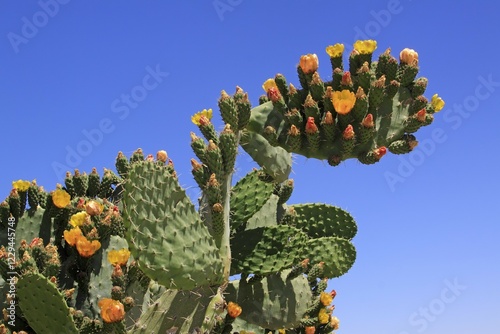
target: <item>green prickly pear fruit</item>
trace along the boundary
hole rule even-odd
[[[204,166],[194,159],[191,159],[192,171],[193,176],[195,180],[200,188],[201,189],[205,189],[209,176],[208,177],[208,172]]]
[[[73,178],[76,196],[81,197],[86,196],[89,184],[88,186],[89,179],[88,181],[88,176],[85,172],[81,173],[80,173],[78,169],[75,169]]]
[[[130,164],[128,160],[122,152],[120,151],[117,156],[115,162],[115,166],[118,173],[122,178],[126,178],[129,170],[130,168]]]
[[[140,162],[144,160],[145,159],[143,151],[141,148],[138,148],[138,149],[134,151],[130,158],[130,162],[131,164],[136,162]]]
[[[71,197],[75,197],[76,195],[73,176],[71,173],[72,172],[67,171],[65,177],[65,187],[66,191],[70,194]]]
[[[385,155],[387,151],[386,147],[382,146],[382,147],[377,148],[370,151],[364,155],[360,155],[358,158],[361,163],[369,165],[369,164],[373,164],[377,162]]]
[[[402,139],[392,142],[388,147],[389,151],[394,154],[403,154],[411,152],[418,144],[418,142],[416,139],[414,135],[409,134],[405,134]]]
[[[306,124],[305,129],[306,137],[309,144],[310,151],[314,151],[318,150],[319,146],[320,137],[319,136],[319,131],[317,126],[315,122],[315,118],[313,117],[309,117]]]
[[[218,105],[221,113],[222,118],[225,123],[230,125],[234,129],[238,128],[238,113],[236,105],[234,99],[227,94],[223,89],[221,95],[218,101]]]
[[[33,180],[30,185],[30,186],[28,190],[28,203],[30,207],[31,208],[35,208],[39,205],[40,201],[40,187],[37,185],[36,180]]]
[[[203,139],[199,137],[193,132],[190,133],[191,141],[191,147],[193,151],[198,158],[201,162],[206,164],[207,160],[206,159],[205,151],[206,149],[206,145]]]
[[[88,176],[88,196],[90,197],[94,197],[98,195],[100,188],[100,177],[98,173],[96,168],[94,167],[91,172]]]
[[[206,162],[208,167],[210,171],[220,177],[223,175],[223,167],[222,154],[220,149],[214,141],[210,140],[206,148],[205,152]]]

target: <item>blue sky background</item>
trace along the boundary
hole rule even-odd
[[[263,81],[279,72],[298,86],[295,67],[301,54],[317,53],[321,62],[319,72],[325,80],[332,77],[325,46],[341,41],[349,50],[356,39],[372,38],[378,41],[375,57],[390,46],[396,56],[405,46],[419,51],[421,74],[429,79],[427,98],[437,92],[447,103],[433,123],[416,134],[421,143],[410,155],[387,155],[377,164],[369,167],[350,160],[334,168],[321,161],[295,157],[294,176],[296,189],[289,203],[324,202],[346,208],[356,219],[360,230],[354,241],[359,255],[354,266],[346,275],[329,283],[337,292],[335,313],[341,320],[341,333],[413,334],[418,333],[497,333],[500,304],[500,252],[498,151],[500,90],[498,5],[492,1],[469,2],[392,0],[388,1],[250,1],[246,0],[145,2],[91,1],[0,1],[0,121],[1,163],[0,191],[6,198],[15,179],[35,179],[48,190],[53,190],[67,169],[113,168],[117,151],[130,155],[139,146],[148,154],[164,148],[173,159],[181,181],[193,198],[199,193],[191,177],[189,131],[197,131],[189,116],[207,107],[217,111],[217,100],[222,88],[233,94],[236,84],[248,91],[252,103],[257,106]],[[158,84],[131,108],[120,99],[141,85],[149,70],[161,71]],[[85,149],[86,134],[100,128],[106,132],[96,138],[79,159],[68,159],[68,151]],[[246,154],[239,155],[237,179],[254,167]],[[44,4],[53,4],[45,8],[52,15],[42,14]],[[213,122],[220,128],[218,115]]]

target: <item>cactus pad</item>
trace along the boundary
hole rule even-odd
[[[78,333],[63,296],[61,295],[56,286],[43,276],[39,274],[28,274],[19,278],[17,285],[17,291],[19,299],[19,305],[30,326],[39,334],[68,333]]]
[[[202,222],[193,205],[183,190],[179,185],[177,179],[168,172],[167,168],[151,162],[146,161],[133,164],[129,172],[129,178],[124,186],[125,192],[123,200],[124,206],[124,223],[127,229],[126,235],[131,251],[139,266],[146,275],[169,288],[180,289],[192,289],[199,286],[216,284],[222,282],[222,263],[216,246],[207,228]]]

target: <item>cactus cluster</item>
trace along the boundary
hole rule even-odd
[[[271,145],[282,147],[288,151],[310,158],[325,160],[332,166],[336,166],[346,159],[355,158],[364,164],[372,164],[377,162],[389,151],[395,154],[410,153],[418,143],[413,134],[420,128],[431,124],[434,118],[433,114],[443,108],[445,102],[435,93],[430,101],[423,96],[428,82],[426,78],[418,76],[418,52],[407,48],[400,52],[399,61],[392,55],[390,48],[381,54],[377,60],[371,60],[377,44],[374,40],[356,41],[348,60],[348,66],[344,67],[343,58],[344,44],[335,44],[326,48],[332,67],[332,79],[327,81],[322,80],[318,72],[319,62],[315,54],[303,55],[297,68],[301,89],[297,89],[292,83],[288,84],[284,76],[279,74],[262,84],[266,94],[260,98],[261,105],[254,110],[248,126],[249,131],[261,136]]]
[[[345,274],[354,264],[356,253],[352,240],[357,232],[356,223],[349,213],[340,208],[324,203],[287,204],[294,188],[291,172],[291,152],[327,160],[333,164],[354,156],[364,163],[377,162],[386,147],[395,153],[407,153],[416,143],[412,133],[432,120],[432,114],[442,107],[441,100],[428,102],[422,96],[427,81],[421,78],[414,80],[418,67],[416,53],[402,53],[400,64],[386,51],[377,62],[371,62],[372,41],[359,42],[350,58],[349,71],[344,71],[341,57],[344,46],[327,47],[334,68],[332,81],[323,83],[317,73],[317,56],[303,56],[298,69],[302,90],[288,86],[281,74],[265,83],[266,97],[261,98],[262,105],[252,109],[247,94],[239,86],[233,95],[222,92],[218,104],[224,124],[222,131],[215,130],[211,108],[198,112],[192,118],[203,137],[191,132],[191,147],[196,157],[191,160],[193,177],[202,193],[194,204],[180,185],[173,163],[164,150],[148,156],[139,148],[129,157],[119,152],[115,162],[116,173],[106,168],[101,176],[94,168],[89,174],[77,170],[67,173],[64,185],[57,185],[55,190],[47,192],[34,181],[14,181],[11,193],[0,205],[0,289],[6,300],[2,305],[4,317],[0,322],[0,333],[214,333],[329,333],[339,328],[339,319],[333,315],[335,291],[326,292],[328,280]],[[233,184],[232,178],[239,144],[261,165]]]

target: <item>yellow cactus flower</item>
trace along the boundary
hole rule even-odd
[[[432,107],[433,107],[435,112],[439,112],[440,111],[444,108],[445,104],[444,100],[439,97],[438,94],[434,94],[432,97],[431,102]]]
[[[356,101],[356,97],[354,93],[348,90],[344,90],[340,91],[334,91],[333,94],[332,98],[332,102],[337,113],[344,115],[349,113],[352,109],[353,108]]]
[[[330,45],[326,47],[326,52],[331,58],[343,56],[342,55],[344,51],[344,44],[338,43],[334,45]]]
[[[90,257],[95,254],[96,251],[100,249],[101,245],[99,241],[98,240],[94,240],[90,241],[85,237],[83,236],[79,236],[81,237],[77,238],[76,245],[77,250],[80,255],[81,256],[86,258]]]
[[[52,192],[52,201],[55,206],[59,208],[64,208],[68,205],[69,205],[71,197],[65,190],[61,189],[56,189],[56,190]]]
[[[374,40],[359,40],[354,43],[354,50],[355,50],[361,54],[372,54],[377,47],[377,42]]]
[[[320,295],[320,302],[325,306],[326,306],[330,305],[333,300],[333,296],[330,294],[326,292],[322,292]]]
[[[103,204],[100,203],[94,200],[90,200],[85,206],[85,210],[88,215],[93,216],[97,216],[101,214],[102,213],[104,208]]]
[[[64,234],[64,238],[66,242],[67,243],[71,246],[74,246],[77,242],[78,238],[82,237],[83,236],[82,232],[79,227],[76,227],[72,229],[68,231],[69,230],[65,230],[63,234]]]
[[[127,263],[130,256],[130,252],[128,249],[124,248],[120,250],[112,250],[108,252],[108,261],[114,266],[118,265],[122,266],[126,264]]]
[[[273,78],[269,78],[263,83],[262,87],[266,93],[267,93],[270,88],[273,87],[277,89],[278,89],[277,85],[274,79]]]
[[[109,323],[113,323],[122,321],[124,319],[125,315],[124,305],[120,301],[108,298],[104,298],[98,301],[98,305],[101,310],[100,314],[104,322]]]
[[[12,181],[13,188],[14,188],[18,191],[23,192],[27,191],[30,186],[31,183],[28,181],[22,180],[18,180],[13,182]]]
[[[90,216],[86,213],[88,212],[81,211],[71,216],[70,221],[69,223],[74,227],[78,227],[83,225],[89,217]]]
[[[229,302],[227,305],[227,312],[229,316],[233,318],[237,318],[242,312],[242,308],[236,303],[233,302]]]
[[[417,66],[418,64],[418,54],[415,50],[407,48],[404,48],[400,53],[400,62],[404,64]]]
[[[191,121],[196,125],[199,126],[200,124],[200,118],[204,116],[210,120],[212,119],[212,109],[205,109],[197,113],[191,117]]]
[[[299,65],[302,70],[305,74],[309,74],[314,72],[318,69],[319,65],[319,60],[316,54],[306,54],[308,55],[303,55],[300,57],[300,61]]]
[[[320,323],[321,324],[325,324],[329,322],[329,319],[330,315],[325,308],[322,308],[319,313],[318,316],[318,320]]]

